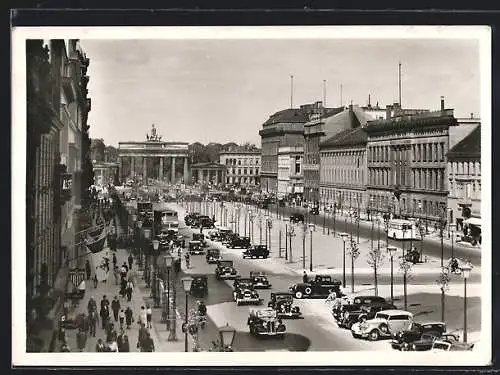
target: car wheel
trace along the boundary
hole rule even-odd
[[[312,292],[311,287],[310,289],[309,287],[305,289],[305,294],[310,295]]]
[[[299,291],[296,291],[295,294],[295,298],[300,299],[303,297],[303,293]]]
[[[416,351],[417,349],[415,344],[411,344],[413,345],[411,347],[413,351]]]
[[[402,345],[400,350],[403,351],[409,351],[409,344],[407,343],[403,343],[403,345]]]
[[[370,332],[369,337],[370,341],[377,341],[379,338],[379,333],[377,329],[375,329]]]
[[[380,330],[383,334],[387,334],[388,332],[388,327],[384,324],[382,324],[379,329],[380,329]]]

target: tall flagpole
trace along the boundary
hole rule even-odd
[[[291,80],[291,84],[290,101],[290,107],[292,110],[293,106],[293,75],[290,76]]]
[[[401,62],[399,62],[398,69],[398,80],[399,98],[399,103],[401,109],[402,107],[402,102],[401,85]]]
[[[340,102],[342,108],[343,105],[343,101],[342,92],[343,86],[341,83],[340,88]]]
[[[326,80],[323,80],[323,106],[325,107],[327,106],[326,99]]]

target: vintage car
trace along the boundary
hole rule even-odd
[[[190,293],[195,297],[205,297],[208,293],[208,277],[205,275],[190,275],[193,279],[191,286]]]
[[[217,230],[210,230],[207,235],[208,239],[210,239],[212,241],[219,241],[220,239],[219,231]]]
[[[240,276],[238,276],[234,279],[233,284],[233,300],[236,301],[236,292],[241,288],[247,288],[254,289],[252,280],[249,278],[244,278]]]
[[[258,272],[252,271],[250,273],[250,278],[252,281],[255,289],[268,289],[272,287],[270,283],[266,274],[262,272]]]
[[[207,245],[207,243],[205,237],[203,233],[193,233],[192,238],[193,241],[199,241],[201,244],[201,246],[206,247]]]
[[[200,213],[196,212],[191,212],[193,213],[189,213],[184,217],[184,221],[187,226],[192,226],[194,222],[200,215]]]
[[[446,324],[443,322],[439,322],[417,323],[413,322],[407,330],[396,332],[393,335],[393,339],[391,343],[391,348],[403,351],[411,350],[413,343],[423,339],[423,335],[430,335],[436,338],[441,337],[446,330]],[[432,341],[431,344],[427,350],[432,346]]]
[[[344,304],[338,305],[332,308],[332,314],[335,320],[339,322],[344,318],[346,314],[352,311],[359,311],[362,305],[368,305],[376,303],[384,303],[386,302],[385,298],[377,296],[358,296],[353,299],[352,304]]]
[[[399,350],[404,351],[430,351],[435,341],[441,341],[445,342],[454,343],[459,341],[456,335],[450,334],[445,334],[440,336],[435,333],[425,333],[417,340],[410,343],[404,343]]]
[[[416,264],[420,262],[420,252],[415,248],[408,250],[405,254],[405,259],[406,261],[411,263]]]
[[[203,255],[204,253],[204,249],[203,251],[202,245],[200,241],[190,241],[189,244],[189,254],[192,255]]]
[[[299,213],[295,213],[290,216],[290,222],[295,223],[304,223],[304,215]]]
[[[239,248],[246,249],[250,247],[251,245],[250,238],[248,237],[235,236],[231,237],[228,244],[228,248]]]
[[[230,243],[234,240],[233,239],[240,237],[239,236],[238,234],[231,231],[232,232],[225,233],[221,238],[221,243],[226,246],[229,247]]]
[[[299,299],[306,298],[325,298],[333,291],[337,293],[337,296],[341,296],[343,295],[340,289],[340,285],[342,284],[340,280],[332,279],[332,277],[328,275],[316,275],[314,279],[307,283],[300,283],[294,284],[289,287],[289,291],[293,294],[295,298]]]
[[[234,235],[233,231],[229,228],[223,227],[219,227],[218,230],[218,240],[222,243],[227,242],[229,237],[232,235]]]
[[[277,314],[275,310],[271,308],[265,308],[267,309],[253,310],[251,311],[247,321],[247,324],[249,327],[250,334],[257,337],[270,336],[284,338],[286,330],[286,326],[283,324],[281,319],[277,317]]]
[[[210,264],[214,264],[221,260],[222,260],[222,258],[220,254],[220,250],[216,248],[211,248],[207,250],[206,261],[206,262]]]
[[[242,283],[240,282],[234,293],[234,298],[238,306],[244,304],[249,304],[260,305],[263,303],[263,299],[259,295],[254,289],[252,283]]]
[[[319,215],[319,207],[315,206],[316,207],[312,207],[309,212],[312,215]]]
[[[403,330],[407,330],[413,321],[413,314],[407,311],[401,310],[386,310],[376,313],[375,318],[368,320],[363,320],[360,322],[353,324],[351,330],[352,336],[356,338],[367,338],[372,341],[378,341],[380,338],[391,337],[393,333]]]
[[[253,258],[251,259],[257,258],[261,258],[265,259],[269,257],[269,251],[266,245],[254,245],[243,251],[242,257],[243,255],[243,259],[248,258]]]
[[[215,275],[217,280],[234,280],[238,275],[236,270],[233,265],[233,261],[229,260],[221,260],[217,262],[217,266],[215,270]]]
[[[278,318],[301,318],[302,314],[298,306],[293,306],[293,296],[291,293],[283,292],[277,293],[271,293],[271,299],[268,303],[268,307],[272,308],[276,311]]]
[[[474,348],[474,344],[463,342],[453,342],[453,343],[445,341],[437,340],[435,340],[432,345],[431,350],[432,352],[451,351],[468,351],[473,349]]]
[[[337,322],[339,327],[344,328],[351,329],[353,324],[365,320],[373,319],[377,312],[387,310],[395,310],[398,308],[391,303],[385,302],[380,303],[376,302],[378,303],[367,304],[359,306],[358,310],[349,311],[343,316],[341,320]]]

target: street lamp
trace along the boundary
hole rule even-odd
[[[451,251],[451,257],[453,260],[454,256],[454,241],[455,237],[454,235],[454,231],[456,228],[456,224],[449,224],[449,229],[451,232],[451,238],[452,242]]]
[[[267,228],[269,232],[269,240],[268,249],[270,253],[271,251],[271,246],[272,248],[271,239],[271,234],[272,224],[272,220],[269,216],[267,222]]]
[[[265,244],[267,248],[268,246],[268,228],[269,216],[266,215],[265,218]]]
[[[313,270],[313,240],[312,235],[314,230],[315,232],[315,225],[313,224],[309,224],[310,238],[310,265],[309,263],[310,272],[314,271]]]
[[[220,341],[222,345],[222,351],[232,351],[232,346],[234,341],[236,330],[227,323],[226,326],[219,328]]]
[[[159,307],[158,288],[159,290],[158,282],[159,280],[157,276],[158,271],[157,270],[157,264],[158,258],[157,258],[159,246],[159,241],[155,239],[152,242],[154,252],[153,279],[153,288],[152,288],[154,304],[155,307]]]
[[[150,274],[149,255],[149,251],[147,251],[146,254],[146,259],[145,264],[143,277],[146,282],[146,287],[149,288],[150,286]],[[145,242],[149,247],[148,241],[150,240],[151,236],[151,230],[149,229],[143,229],[143,231],[144,237],[146,241]]]
[[[445,320],[445,292],[448,288],[450,279],[449,271],[450,271],[448,267],[446,266],[441,266],[441,272],[438,280],[436,280],[440,287],[441,291],[441,321],[444,322]]]
[[[188,295],[191,289],[192,281],[193,283],[193,278],[188,276],[181,279],[183,287],[185,294],[185,333],[185,352],[188,352]]]
[[[250,241],[252,244],[253,238],[253,222],[254,216],[251,209],[248,213],[249,217],[249,233]]]
[[[393,246],[388,246],[387,249],[387,251],[389,254],[391,262],[391,278],[390,276],[391,284],[391,303],[395,302],[394,301],[393,284],[394,286],[393,275],[393,258],[397,250],[397,248]]]
[[[289,257],[288,262],[290,263],[294,262],[292,260],[292,237],[296,236],[295,235],[295,229],[290,222],[290,225],[288,229],[288,233],[287,234],[289,238]]]
[[[143,223],[140,219],[138,222],[137,220],[137,228],[139,229],[138,234],[138,240],[137,247],[139,251],[139,259],[138,264],[139,268],[142,268],[142,247],[141,238],[142,240],[141,234],[141,230]]]
[[[343,288],[347,287],[346,286],[346,241],[349,235],[346,233],[341,233],[340,236],[342,238],[343,242]]]
[[[172,267],[173,261],[173,257],[170,255],[166,255],[163,257],[164,261],[164,265],[166,269],[166,273],[167,277],[165,285],[166,286],[165,291],[166,296],[165,307],[165,313],[166,329],[170,331],[170,268]]]
[[[466,344],[467,340],[467,280],[470,276],[471,271],[472,267],[469,263],[464,265],[461,268],[462,274],[464,281],[464,333],[463,340]]]

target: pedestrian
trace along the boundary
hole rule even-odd
[[[82,299],[83,299],[85,295],[86,287],[85,279],[84,281],[83,279],[78,286],[78,294],[81,300]]]
[[[127,284],[127,279],[122,277],[120,283],[120,296],[121,294],[122,298],[125,298],[126,294]]]
[[[118,321],[118,317],[121,306],[117,296],[115,296],[111,304],[111,308],[113,312],[113,316],[116,323]]]
[[[190,257],[189,252],[186,252],[185,256],[186,268],[189,269],[190,267]]]
[[[102,329],[104,329],[109,318],[109,307],[106,305],[102,307],[100,311],[100,315],[102,322]]]
[[[96,330],[97,322],[98,318],[97,313],[95,310],[93,310],[89,312],[89,334],[93,337],[97,336],[96,335]]]
[[[121,272],[120,271],[120,270],[117,265],[116,267],[115,265],[114,270],[115,284],[118,285],[119,285]]]
[[[127,301],[130,302],[131,300],[132,294],[134,287],[133,283],[131,278],[130,277],[128,283],[127,281],[126,291]]]
[[[81,329],[80,328],[77,334],[77,346],[81,353],[85,349],[87,340],[87,335],[85,331]]]
[[[147,304],[146,312],[147,324],[147,328],[152,328],[152,310],[150,306],[148,305]]]
[[[62,352],[71,352],[69,345],[67,343],[63,343],[60,350]]]
[[[129,306],[125,311],[125,316],[127,329],[130,329],[130,327],[134,320],[133,317],[133,312]]]
[[[66,338],[66,331],[64,327],[60,327],[58,334],[58,339],[60,343],[65,343],[67,341]]]
[[[97,305],[95,300],[93,296],[91,296],[88,303],[87,308],[88,313],[90,314],[91,311],[97,311]]]
[[[121,352],[130,352],[130,347],[128,335],[125,332],[122,337],[122,348],[118,350]]]
[[[96,273],[95,275],[94,273],[93,284],[95,290],[98,286],[98,281]]]
[[[141,351],[146,352],[153,352],[155,351],[154,342],[149,332],[148,331],[143,342],[143,344],[141,348]]]
[[[303,273],[303,283],[307,283],[309,282],[307,273],[305,270]]]
[[[90,280],[91,274],[91,268],[89,260],[87,260],[85,265],[86,277],[87,280]]]
[[[105,352],[105,347],[103,342],[101,338],[99,338],[96,344],[96,352]]]
[[[127,269],[122,265],[120,269],[120,274],[122,279],[125,279],[127,276]]]
[[[143,351],[143,349],[148,333],[147,329],[145,324],[141,322],[140,325],[138,337],[137,348],[140,348],[141,351]]]
[[[109,300],[108,300],[106,295],[103,295],[103,297],[100,304],[102,310],[104,306],[110,307],[109,306]]]
[[[120,329],[123,330],[123,325],[125,321],[125,313],[123,309],[121,309],[121,311],[119,313],[119,317]]]
[[[147,324],[147,314],[146,310],[144,306],[141,306],[141,310],[139,314],[138,322],[142,325],[146,326]]]
[[[128,273],[129,268],[125,261],[124,260],[122,267],[125,268],[125,272]]]
[[[120,333],[117,338],[116,343],[117,341],[118,351],[121,352],[122,352],[123,344],[123,336],[124,332],[122,331],[120,331]]]
[[[115,341],[107,341],[107,345],[109,353],[110,352],[119,352],[117,342]]]
[[[129,269],[131,270],[132,269],[133,261],[133,257],[131,253],[128,258]]]
[[[113,268],[115,268],[117,265],[117,260],[116,255],[117,254],[113,253],[113,257],[112,260],[113,264]]]

